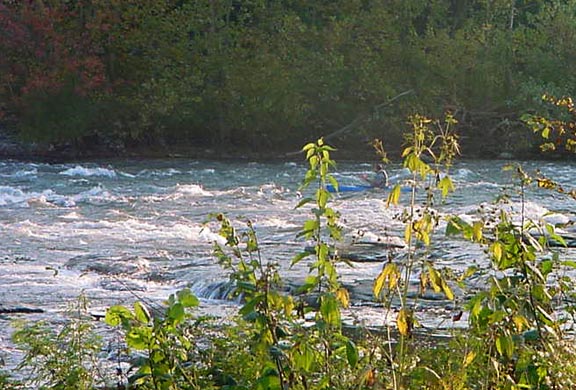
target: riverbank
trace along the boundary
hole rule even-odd
[[[70,143],[56,144],[44,144],[20,140],[15,133],[0,125],[0,158],[24,161],[37,161],[64,162],[111,158],[153,159],[177,158],[202,160],[261,161],[301,161],[301,154],[298,148],[285,148],[276,150],[265,148],[258,150],[232,145],[224,145],[218,148],[207,147],[190,144],[177,144],[171,145],[164,143],[149,145],[142,144],[129,146],[110,141],[91,145],[74,145]],[[569,159],[573,156],[569,154],[544,154],[540,152],[537,146],[514,150],[507,148],[498,149],[488,145],[479,145],[475,142],[467,142],[463,139],[460,158],[469,160],[482,159],[491,159],[554,160]],[[368,141],[352,142],[343,140],[332,143],[338,149],[335,153],[339,161],[375,161],[379,159]],[[399,150],[390,150],[390,158],[399,159]]]

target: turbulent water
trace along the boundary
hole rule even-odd
[[[100,311],[113,304],[130,302],[136,299],[159,302],[180,288],[189,287],[202,298],[202,310],[216,313],[234,304],[225,300],[228,276],[216,263],[211,253],[214,241],[220,240],[215,223],[205,223],[211,213],[223,212],[239,227],[250,218],[258,234],[264,260],[279,262],[290,286],[301,282],[309,267],[306,262],[288,270],[291,258],[308,244],[296,236],[302,224],[310,215],[310,208],[294,209],[303,195],[297,190],[306,169],[304,163],[232,163],[179,160],[135,160],[61,164],[33,163],[9,161],[0,162],[0,308],[41,308],[44,313],[0,316],[0,350],[17,353],[9,342],[10,325],[15,318],[44,319],[54,322],[61,321],[68,306],[82,293],[89,297],[93,310]],[[384,322],[382,311],[371,302],[371,286],[385,259],[391,256],[402,261],[402,250],[388,251],[382,243],[399,241],[404,227],[397,217],[403,207],[385,207],[386,192],[374,190],[335,196],[331,206],[340,212],[346,238],[340,250],[355,259],[354,267],[340,266],[342,281],[350,289],[354,305],[348,316],[378,325]],[[518,192],[510,185],[515,181],[509,171],[502,171],[503,161],[472,161],[457,164],[451,171],[457,192],[436,208],[440,214],[457,214],[469,220],[476,218],[480,209],[489,209],[496,198],[506,193],[511,196],[507,208],[516,214],[522,210]],[[533,219],[544,217],[554,224],[565,224],[567,235],[574,234],[575,200],[543,190],[531,190],[526,194],[525,213]],[[444,239],[441,225],[435,243],[426,256],[440,267],[449,266],[460,272],[472,264],[487,265],[482,249],[455,238]],[[432,295],[419,303],[420,310],[430,313],[430,327],[454,327],[451,317],[459,305]],[[527,171],[539,169],[569,189],[576,180],[576,165],[570,162],[536,163],[523,163]],[[370,173],[372,165],[364,163],[342,163],[337,166],[335,176],[343,184],[361,184],[360,175]],[[389,166],[388,171],[392,181],[407,179],[407,172],[398,166]],[[471,287],[481,287],[482,278],[470,280]]]

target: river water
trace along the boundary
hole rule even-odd
[[[0,161],[0,308],[26,307],[42,309],[44,313],[0,316],[0,349],[7,355],[18,354],[9,340],[12,321],[17,318],[58,322],[63,318],[65,309],[83,292],[89,299],[95,312],[114,304],[127,304],[137,299],[159,302],[178,289],[189,287],[202,298],[201,309],[215,314],[235,305],[226,299],[227,273],[219,268],[211,253],[214,240],[219,240],[216,224],[206,222],[210,213],[223,212],[240,228],[248,218],[252,221],[258,235],[264,259],[280,263],[288,285],[298,285],[309,270],[307,262],[288,270],[291,258],[308,244],[296,236],[304,221],[311,216],[309,208],[295,209],[302,196],[298,189],[306,169],[304,162],[269,163],[253,162],[222,162],[179,160],[112,160],[59,164]],[[341,250],[358,260],[353,267],[341,265],[342,283],[350,289],[354,306],[347,315],[370,324],[380,325],[385,321],[381,310],[372,302],[371,291],[373,280],[382,267],[382,261],[390,256],[402,259],[402,250],[390,252],[381,243],[390,240],[397,242],[404,228],[398,218],[403,206],[386,208],[386,192],[376,190],[334,196],[331,205],[340,212],[345,235]],[[504,161],[464,161],[450,169],[457,191],[436,209],[442,214],[455,214],[471,220],[477,216],[480,204],[486,210],[496,198],[506,192],[512,196],[507,208],[518,214],[521,208],[511,171],[503,171]],[[482,249],[456,238],[444,239],[440,225],[438,238],[425,256],[440,268],[447,266],[461,272],[471,265],[489,266]],[[536,220],[544,216],[551,222],[564,224],[567,235],[574,234],[575,200],[543,190],[533,189],[526,194],[525,213]],[[464,295],[460,293],[456,304],[434,296],[418,304],[428,315],[429,326],[440,329],[458,325],[451,319]],[[576,180],[576,164],[572,162],[522,162],[527,171],[540,170],[569,189]],[[334,175],[343,184],[361,184],[360,175],[371,172],[370,163],[338,163]],[[408,173],[398,165],[389,165],[387,170],[393,182],[406,178]],[[470,288],[482,288],[482,277],[469,281]]]

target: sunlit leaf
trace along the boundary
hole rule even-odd
[[[429,264],[427,266],[429,278],[429,280],[434,291],[438,292],[442,291],[442,278],[439,272],[435,269]]]
[[[502,258],[503,253],[502,250],[502,244],[499,242],[495,242],[491,245],[490,249],[496,262],[500,262]]]
[[[479,242],[482,240],[483,234],[483,229],[484,225],[482,221],[477,221],[473,223],[472,228],[472,237],[475,242]]]
[[[397,285],[398,281],[400,277],[400,273],[396,264],[392,263],[387,263],[376,279],[374,283],[373,290],[374,296],[378,298],[381,294],[382,290],[385,286],[390,290],[394,289]],[[387,286],[385,285],[387,281]]]
[[[466,279],[471,276],[478,271],[478,267],[476,266],[471,266],[466,269],[466,271],[457,279],[460,281],[462,281]]]
[[[330,295],[324,295],[321,299],[320,311],[324,320],[329,324],[333,326],[340,326],[340,310],[338,306],[337,301],[334,296]]]
[[[412,329],[412,316],[410,312],[406,309],[402,308],[399,312],[396,321],[397,326],[399,333],[403,336],[410,336]]]
[[[190,289],[186,288],[177,292],[178,301],[185,307],[196,307],[199,305],[199,301],[197,297],[192,293]]]
[[[471,352],[468,352],[464,359],[463,363],[464,367],[466,367],[470,365],[472,363],[476,356],[476,353],[473,351],[469,351]]]
[[[340,302],[343,307],[346,308],[348,307],[350,302],[350,298],[348,290],[344,288],[339,288],[336,292],[336,296],[337,298]]]
[[[404,235],[404,239],[407,244],[408,244],[411,242],[412,232],[412,224],[408,223],[407,223],[405,227]]]
[[[567,261],[562,261],[561,264],[568,267],[572,268],[576,268],[576,261],[572,260],[565,260]]]
[[[125,336],[126,344],[130,347],[137,350],[144,350],[148,349],[150,340],[152,333],[151,327],[140,326],[131,329]]]
[[[327,204],[330,194],[328,191],[323,188],[319,188],[316,193],[316,197],[318,206],[322,208],[325,208]]]
[[[522,332],[525,329],[529,328],[530,324],[526,317],[525,317],[521,315],[513,315],[512,319],[518,332]]]
[[[307,151],[314,148],[315,146],[315,144],[313,143],[309,143],[305,145],[302,149],[303,151]]]
[[[445,198],[449,193],[454,191],[454,185],[450,177],[446,176],[439,181],[437,186],[441,191],[442,197]]]
[[[134,303],[134,315],[136,319],[140,322],[144,324],[146,324],[150,322],[151,318],[149,311],[145,305],[138,301]]]
[[[180,303],[175,303],[175,304],[169,307],[167,313],[167,317],[175,323],[179,323],[183,321],[185,316],[184,306]]]
[[[108,325],[113,326],[117,326],[126,322],[124,321],[134,320],[134,315],[125,306],[116,305],[107,309],[105,317],[105,321]]]
[[[388,195],[387,200],[387,207],[391,206],[389,205],[391,204],[396,205],[398,204],[401,192],[401,186],[402,185],[398,184],[393,187],[393,188]]]
[[[448,300],[454,300],[454,295],[451,289],[444,279],[442,279],[441,286],[442,290],[444,294]]]

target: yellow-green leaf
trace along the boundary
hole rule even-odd
[[[397,285],[400,277],[400,273],[396,264],[392,263],[387,263],[376,279],[373,288],[374,295],[378,298],[387,281],[387,288],[390,290],[394,289]]]
[[[524,329],[528,328],[530,324],[526,318],[526,317],[519,315],[514,315],[512,319],[515,325],[518,332],[522,332]]]
[[[342,287],[343,288],[339,288],[336,292],[336,297],[340,302],[345,309],[349,306],[350,299],[348,290]]]
[[[412,226],[409,222],[408,224],[406,224],[404,235],[405,242],[408,244],[411,242],[412,230]]]
[[[379,297],[384,285],[385,279],[386,281],[386,276],[385,269],[383,269],[380,273],[376,279],[374,283],[373,290],[374,295],[377,299]]]
[[[470,365],[472,363],[476,356],[476,353],[470,350],[464,359],[463,363],[464,367],[466,367]]]
[[[503,253],[502,252],[502,244],[499,242],[494,242],[491,247],[491,251],[493,255],[495,260],[498,262],[500,262],[502,258]]]
[[[396,205],[398,204],[401,192],[401,188],[400,184],[396,184],[393,188],[388,195],[387,202],[387,207],[391,206],[389,205],[391,204]]]
[[[149,312],[146,306],[140,302],[136,301],[133,306],[134,306],[134,313],[135,317],[140,323],[147,324],[150,322],[151,317]]]
[[[399,312],[396,321],[397,326],[399,333],[403,336],[409,336],[411,332],[412,325],[412,321],[411,314],[408,310],[403,308]]]
[[[483,228],[484,224],[480,221],[476,221],[475,223],[474,221],[472,228],[473,236],[473,240],[477,242],[481,242],[483,235]]]
[[[452,180],[447,176],[443,177],[438,183],[437,187],[441,190],[442,196],[444,199],[448,194],[449,192],[453,192],[455,188],[454,187]]]
[[[442,279],[439,272],[436,270],[429,264],[428,267],[429,280],[434,291],[438,292],[442,291]]]
[[[445,295],[447,299],[452,300],[454,299],[454,295],[451,289],[443,278],[442,278],[441,282],[441,286],[442,290]]]

